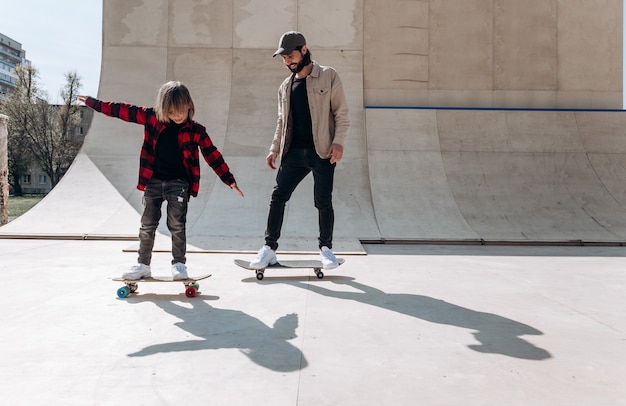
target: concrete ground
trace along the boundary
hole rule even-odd
[[[626,395],[622,382],[626,372],[626,249],[618,247],[424,246],[365,245],[367,255],[343,255],[347,262],[320,281],[309,271],[267,271],[264,281],[233,264],[233,259],[253,257],[248,253],[191,253],[187,259],[191,274],[210,272],[214,276],[201,283],[201,295],[187,299],[180,284],[140,284],[138,293],[122,300],[115,295],[120,283],[110,281],[135,262],[135,254],[126,252],[129,241],[93,241],[0,239],[4,293],[0,298],[2,334],[0,377],[4,404],[19,405],[181,405],[506,405],[622,405]],[[169,253],[155,253],[152,274],[169,274]],[[279,258],[305,258],[310,256],[290,254]]]

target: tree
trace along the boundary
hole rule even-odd
[[[48,175],[53,187],[58,183],[73,161],[84,139],[75,135],[75,131],[80,121],[80,107],[77,102],[77,95],[81,85],[80,78],[75,71],[66,74],[66,84],[60,93],[63,104],[59,106],[50,104],[47,99],[47,94],[39,88],[37,81],[37,69],[31,65],[25,66],[18,65],[15,70],[18,80],[15,90],[3,101],[0,111],[9,116],[9,166],[10,178],[16,194],[20,193],[19,180],[31,165],[37,166]]]
[[[75,131],[80,121],[80,107],[77,103],[77,95],[80,88],[80,79],[76,73],[66,73],[66,83],[61,93],[63,104],[59,106],[50,105],[46,100],[38,99],[35,103],[39,117],[35,121],[39,123],[39,131],[35,133],[35,137],[30,141],[30,150],[33,154],[36,162],[39,166],[50,178],[53,188],[69,168],[82,144],[82,137],[75,137]]]
[[[42,93],[37,84],[37,70],[31,66],[17,66],[15,72],[18,78],[18,82],[14,91],[5,98],[0,106],[0,112],[10,117],[8,124],[8,157],[9,183],[13,188],[15,195],[22,195],[21,185],[19,181],[24,173],[28,173],[28,168],[33,160],[29,147],[27,134],[32,131],[33,126],[34,108],[32,101],[42,96]]]

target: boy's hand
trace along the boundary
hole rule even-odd
[[[244,195],[242,191],[239,188],[236,183],[234,183],[229,187],[234,190],[242,197],[244,197]]]

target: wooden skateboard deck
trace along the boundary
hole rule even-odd
[[[172,276],[158,276],[139,279],[136,280],[126,279],[120,277],[111,279],[117,282],[122,282],[126,285],[118,289],[117,294],[119,298],[126,298],[129,294],[137,292],[138,283],[147,282],[169,283],[173,282],[182,283],[185,287],[185,293],[188,298],[195,297],[199,290],[199,285],[197,281],[211,277],[213,274],[206,274],[200,276],[187,278],[189,279],[174,280]]]
[[[287,260],[281,261],[275,264],[262,269],[255,269],[250,267],[250,261],[235,259],[234,263],[242,268],[255,271],[257,280],[263,280],[265,269],[313,269],[318,279],[322,279],[325,275],[322,271],[323,267],[322,262],[318,260]],[[342,258],[337,258],[338,266],[340,266],[346,261]]]

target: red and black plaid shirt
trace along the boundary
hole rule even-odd
[[[89,97],[84,103],[89,107],[110,117],[115,117],[127,122],[131,122],[144,125],[144,139],[140,154],[139,178],[137,188],[143,191],[148,181],[152,178],[154,169],[156,145],[159,136],[167,126],[159,121],[153,108],[132,105],[127,103],[105,102]],[[178,135],[179,145],[182,151],[183,163],[188,175],[190,184],[190,195],[195,197],[198,193],[200,176],[199,151],[201,151],[205,160],[222,182],[229,186],[235,183],[235,179],[219,150],[213,144],[203,125],[189,119],[181,129]]]

